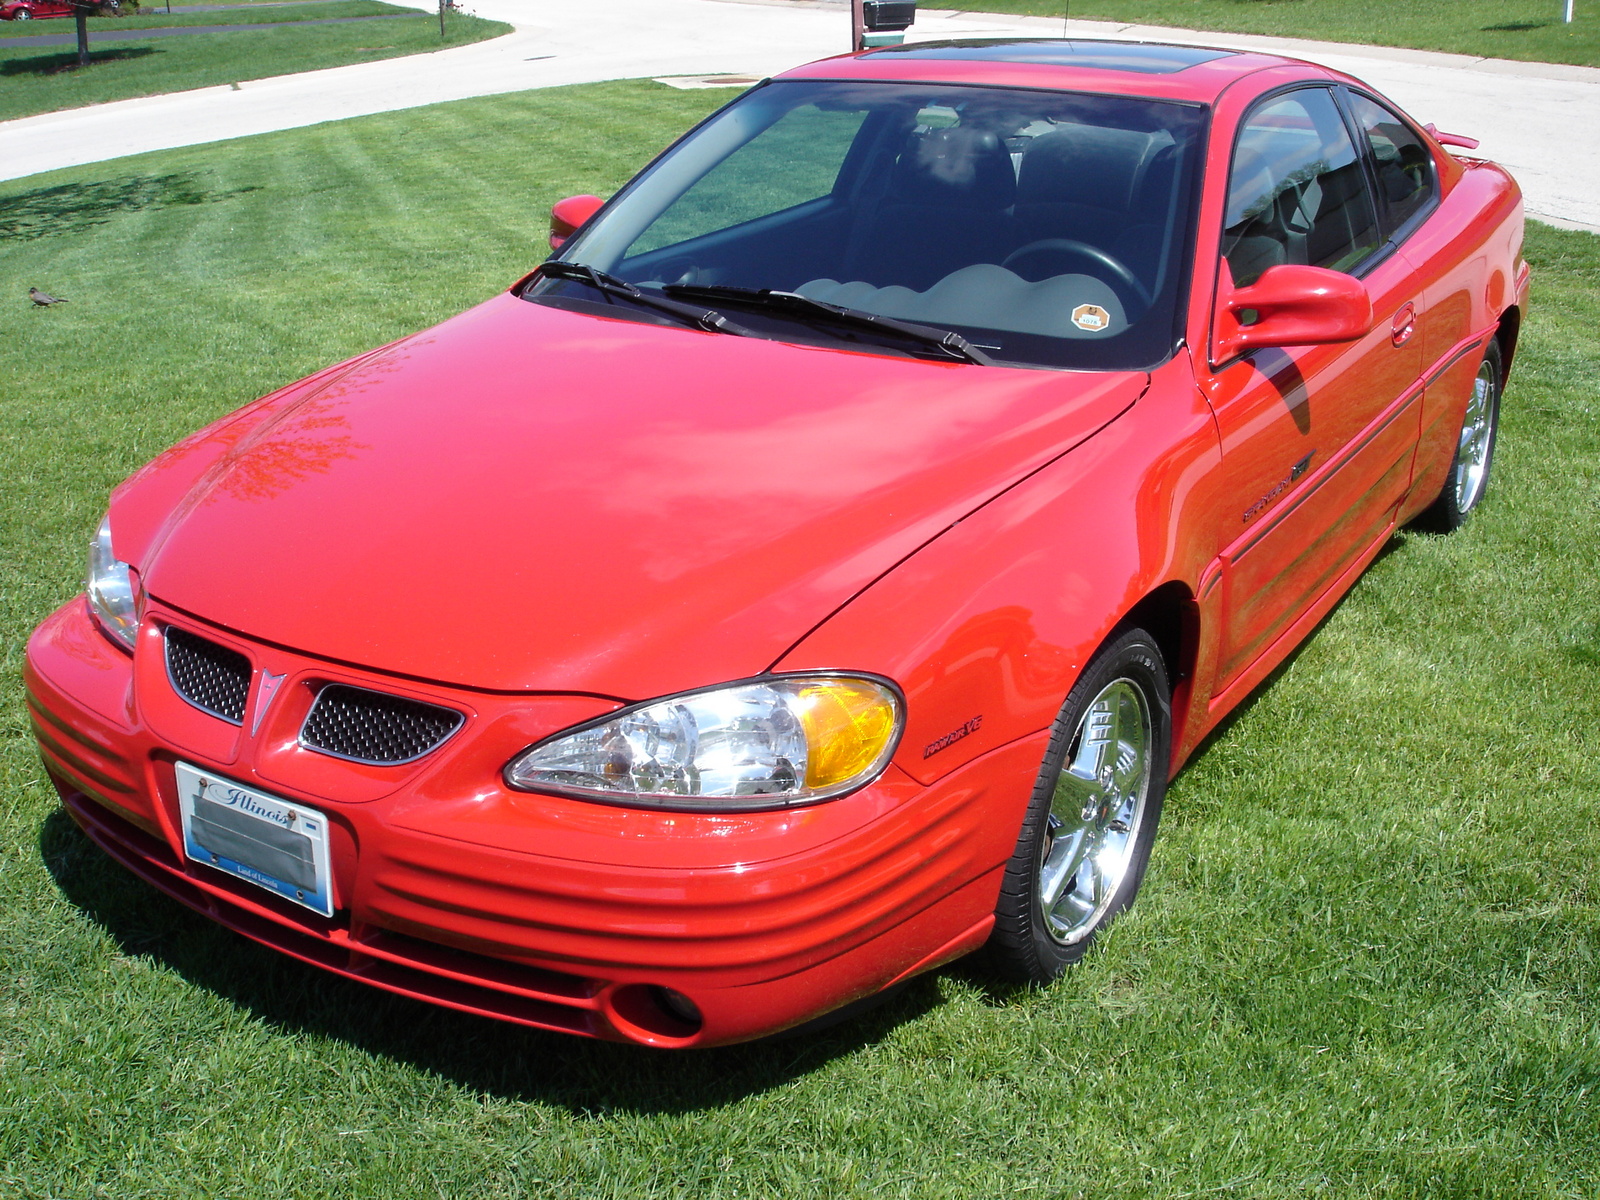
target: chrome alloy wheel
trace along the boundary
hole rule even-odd
[[[1465,515],[1478,501],[1484,489],[1496,415],[1495,403],[1497,383],[1495,366],[1487,357],[1479,368],[1468,403],[1458,446],[1455,485],[1455,500],[1457,511]]]
[[[1095,930],[1127,878],[1133,849],[1144,817],[1152,767],[1154,736],[1151,714],[1144,692],[1127,678],[1117,679],[1106,686],[1087,707],[1054,788],[1045,838],[1040,851],[1038,898],[1043,925],[1056,942],[1067,945],[1079,942]]]

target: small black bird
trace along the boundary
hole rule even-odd
[[[35,306],[46,307],[59,303],[68,302],[66,298],[52,296],[34,287],[30,287],[28,295]]]

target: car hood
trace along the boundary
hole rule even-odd
[[[215,426],[146,469],[115,497],[112,527],[156,599],[247,635],[334,660],[480,689],[582,692],[633,700],[758,673],[859,590],[976,507],[1111,421],[1141,394],[1148,376],[990,368],[786,344],[563,311],[503,295],[452,320],[283,393],[256,418]]]

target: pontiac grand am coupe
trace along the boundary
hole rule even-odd
[[[555,256],[506,292],[447,322],[286,387],[184,440],[118,487],[91,550],[87,591],[47,619],[30,642],[25,680],[44,761],[73,819],[118,862],[226,926],[303,961],[407,996],[546,1029],[670,1047],[729,1044],[801,1025],[980,947],[1012,979],[1050,981],[1134,898],[1149,863],[1166,783],[1207,732],[1306,637],[1402,523],[1455,528],[1485,495],[1501,394],[1528,299],[1519,190],[1497,166],[1443,150],[1472,143],[1419,126],[1354,78],[1279,57],[1168,45],[1062,41],[965,41],[886,48],[809,64],[751,89],[686,135],[609,201],[577,196],[555,206]]]

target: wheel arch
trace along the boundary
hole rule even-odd
[[[1151,635],[1162,655],[1170,680],[1174,686],[1193,677],[1199,634],[1200,614],[1192,590],[1181,580],[1169,580],[1153,590],[1131,608],[1119,624],[1118,631],[1131,627],[1141,628]]]
[[[1128,628],[1141,628],[1151,636],[1160,652],[1167,671],[1171,695],[1171,723],[1169,749],[1172,759],[1168,774],[1175,773],[1189,741],[1186,736],[1193,711],[1192,698],[1201,643],[1202,619],[1200,605],[1190,587],[1181,580],[1168,580],[1152,590],[1132,607],[1116,628],[1107,637],[1106,644]]]
[[[1494,336],[1500,348],[1502,360],[1500,384],[1503,390],[1508,382],[1520,332],[1523,316],[1520,306],[1513,304],[1502,313]]]

